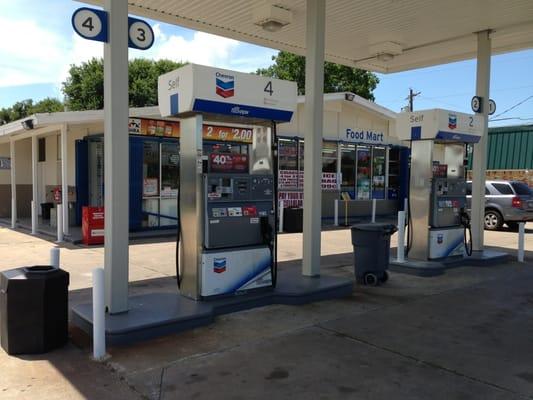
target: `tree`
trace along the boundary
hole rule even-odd
[[[17,102],[10,107],[0,109],[0,124],[2,124],[21,119],[36,113],[45,113],[61,111],[63,110],[63,104],[60,100],[48,97],[34,104],[33,99],[28,99]]]
[[[324,69],[324,92],[326,93],[346,91],[351,92],[372,101],[374,100],[373,91],[379,82],[379,78],[371,72],[329,62],[325,62]],[[305,57],[296,55],[285,51],[280,51],[277,56],[272,57],[274,64],[266,68],[256,70],[256,74],[282,79],[296,81],[299,94],[305,94]]]
[[[64,104],[58,99],[48,97],[35,103],[31,109],[31,114],[40,113],[46,113],[59,112],[64,110]]]
[[[104,84],[103,71],[103,60],[94,58],[87,62],[83,62],[79,65],[71,65],[68,78],[62,85],[62,89],[65,96],[65,101],[69,109],[74,110],[100,109],[104,108],[103,89]],[[185,63],[179,63],[169,60],[161,60],[135,59],[129,61],[129,107],[140,107],[157,105],[157,80],[160,75],[185,65]]]

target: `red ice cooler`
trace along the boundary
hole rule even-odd
[[[83,243],[86,245],[95,245],[104,243],[104,207],[82,207],[82,227]]]

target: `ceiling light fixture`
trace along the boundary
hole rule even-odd
[[[280,30],[285,26],[292,22],[292,13],[290,10],[274,5],[266,3],[255,9],[253,15],[253,20],[254,24],[262,27],[264,31],[272,32],[276,32]]]
[[[385,42],[378,43],[371,45],[368,49],[370,54],[375,56],[378,61],[383,62],[388,62],[392,60],[397,56],[403,54],[403,49],[401,44],[393,42],[387,41]]]
[[[394,57],[394,54],[388,53],[379,53],[381,54],[377,54],[376,58],[380,61],[385,62],[391,61]]]

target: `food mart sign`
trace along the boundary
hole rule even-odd
[[[383,132],[368,130],[352,130],[351,128],[347,128],[345,132],[343,140],[347,142],[361,143],[374,144],[385,144],[385,137]]]

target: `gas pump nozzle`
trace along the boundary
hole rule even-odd
[[[461,208],[460,211],[460,218],[461,224],[464,228],[464,242],[465,250],[467,255],[470,256],[472,255],[472,246],[471,223],[471,218],[467,211],[466,212],[465,208]],[[467,237],[467,231],[468,233],[468,240]]]

